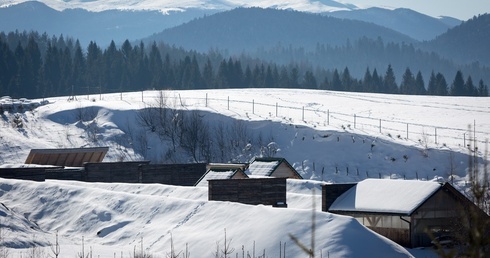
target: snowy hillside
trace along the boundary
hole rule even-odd
[[[168,111],[181,110],[186,112],[175,112],[173,117],[196,114],[207,123],[200,129],[214,135],[223,127],[228,137],[243,135],[247,139],[235,139],[242,148],[226,150],[236,155],[231,161],[246,162],[255,156],[278,156],[286,158],[306,180],[288,180],[287,209],[207,201],[207,188],[128,184],[92,184],[52,180],[41,183],[0,179],[0,222],[3,226],[0,236],[8,246],[22,249],[7,249],[15,258],[34,251],[49,254],[57,230],[60,237],[62,257],[71,257],[82,252],[82,236],[86,253],[90,251],[101,257],[126,257],[142,248],[158,257],[164,257],[170,252],[171,240],[177,252],[184,251],[187,243],[191,257],[214,257],[217,248],[224,248],[224,229],[232,247],[239,256],[255,251],[256,257],[266,252],[266,257],[279,257],[279,250],[284,243],[287,257],[303,257],[300,251],[289,238],[290,232],[309,246],[310,238],[312,188],[316,189],[314,198],[317,210],[321,208],[320,182],[349,182],[372,178],[399,178],[442,181],[454,179],[457,187],[464,190],[467,162],[467,151],[470,135],[476,135],[482,156],[484,142],[490,133],[490,98],[409,96],[284,89],[235,89],[223,90],[144,92],[53,98],[22,102],[39,103],[38,107],[20,106],[19,101],[3,98],[0,128],[0,164],[22,164],[31,148],[60,148],[106,146],[110,149],[105,161],[150,159],[154,162],[191,162],[193,158],[177,147],[180,154],[167,155],[173,147],[170,139],[159,137],[158,131],[142,125],[143,108],[157,108],[164,97]],[[366,253],[379,257],[406,257],[410,255],[406,250],[363,227],[352,218],[317,211],[316,251],[324,257],[364,257]],[[46,247],[38,249],[29,248],[33,242]],[[476,130],[468,132],[467,125],[476,125]],[[220,157],[216,152],[212,157]]]
[[[0,125],[2,132],[0,136],[0,163],[24,163],[31,148],[66,148],[96,146],[110,146],[106,161],[150,159],[153,163],[196,162],[184,149],[173,148],[171,138],[159,136],[158,125],[142,126],[142,117],[154,114],[140,110],[144,108],[157,108],[159,96],[163,96],[166,106],[171,110],[183,110],[172,115],[191,117],[193,110],[199,110],[199,116],[206,127],[209,141],[213,143],[214,150],[211,156],[201,153],[196,161],[227,162],[248,162],[255,156],[278,156],[286,158],[304,178],[335,182],[356,181],[369,177],[424,178],[447,177],[451,174],[465,176],[469,140],[474,134],[483,153],[485,140],[490,137],[490,107],[488,98],[440,97],[350,93],[341,92],[274,89],[187,91],[151,91],[117,94],[78,96],[76,101],[67,101],[68,97],[46,99],[49,103],[29,111],[19,110],[3,113]],[[235,141],[236,145],[228,146],[227,155],[221,155],[217,141]],[[15,121],[21,122],[22,128],[12,126]],[[468,132],[468,126],[475,126],[476,130]]]
[[[285,209],[225,202],[207,202],[207,188],[190,188],[159,185],[98,184],[52,181],[40,183],[29,183],[18,181],[0,179],[0,190],[3,205],[0,211],[5,242],[12,247],[28,247],[24,249],[9,249],[11,257],[20,257],[32,252],[48,254],[53,254],[48,247],[49,243],[54,244],[56,231],[59,235],[60,246],[60,257],[73,257],[82,252],[82,236],[86,255],[91,251],[94,257],[132,257],[134,250],[138,253],[143,245],[144,252],[152,254],[156,257],[164,257],[170,253],[172,242],[176,253],[187,250],[191,257],[215,257],[214,252],[224,249],[225,229],[227,242],[240,256],[244,253],[254,257],[279,257],[279,249],[289,257],[305,257],[299,248],[293,244],[289,237],[291,233],[305,243],[310,244],[311,210],[291,207]],[[367,252],[378,257],[410,257],[409,252],[383,237],[373,233],[351,218],[322,212],[316,212],[316,249],[319,257],[363,257]],[[46,246],[46,248],[29,249],[30,245],[26,241]]]

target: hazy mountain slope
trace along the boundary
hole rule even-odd
[[[453,28],[431,41],[426,43],[424,46],[433,51],[443,56],[451,56],[456,61],[466,63],[477,62],[489,66],[490,64],[490,48],[488,47],[490,40],[490,14],[483,14],[464,22],[460,25]]]
[[[409,9],[402,8],[391,10],[380,8],[370,8],[366,9],[362,9],[349,11],[337,11],[326,14],[333,17],[371,22],[375,24],[389,28],[407,35],[413,38],[421,41],[424,40],[430,40],[443,33],[454,26],[449,24],[449,20],[445,18],[445,20],[432,17],[419,13]]]
[[[212,48],[216,48],[236,53],[243,51],[253,51],[259,48],[270,48],[278,44],[309,49],[314,49],[317,44],[343,45],[349,40],[354,40],[364,36],[371,38],[381,37],[387,42],[413,42],[414,40],[402,34],[371,23],[349,20],[345,20],[313,14],[291,11],[255,8],[238,8],[233,10],[220,13],[194,20],[188,23],[166,30],[147,39],[149,41],[160,40],[186,48],[201,51],[207,51]]]
[[[100,45],[108,45],[112,39],[118,43],[127,39],[132,40],[136,40],[171,27],[178,25],[204,15],[215,13],[215,10],[195,9],[189,9],[184,12],[176,11],[165,14],[158,11],[131,11],[111,10],[99,12],[93,12],[82,9],[67,9],[62,11],[58,11],[51,8],[42,3],[33,1],[34,2],[27,2],[5,8],[0,8],[0,16],[3,20],[0,24],[0,31],[8,32],[18,30],[45,32],[49,35],[64,35],[79,39],[82,45],[86,45],[91,41],[95,41]]]

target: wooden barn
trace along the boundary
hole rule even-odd
[[[255,205],[261,204],[266,205],[271,205],[274,207],[287,207],[286,198],[286,191],[287,187],[286,178],[250,178],[246,179],[230,179],[208,180],[208,197],[210,201],[227,201]]]
[[[195,185],[199,187],[208,187],[208,180],[225,179],[241,179],[250,178],[244,173],[245,164],[208,164],[206,173],[203,175]]]
[[[246,172],[249,177],[254,178],[267,177],[286,178],[299,179],[303,179],[301,175],[288,163],[286,159],[282,158],[255,158],[250,164]]]
[[[412,248],[430,246],[434,237],[453,234],[455,221],[466,215],[469,205],[475,205],[456,189],[447,183],[441,184],[436,182],[409,180],[367,179],[356,184],[324,185],[322,192],[322,211],[351,216],[370,229],[404,246]],[[431,236],[426,232],[430,232]]]

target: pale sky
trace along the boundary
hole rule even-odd
[[[358,0],[346,0],[338,2],[352,3],[359,6],[376,6],[388,8],[409,8],[421,13],[436,17],[441,16],[449,16],[463,20],[467,20],[478,14],[490,13],[490,0],[364,0],[366,1]]]

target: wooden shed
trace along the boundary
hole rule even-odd
[[[282,158],[255,158],[250,164],[246,172],[249,177],[273,177],[282,178],[303,179],[301,175],[289,164],[286,159]]]
[[[255,205],[261,204],[266,205],[271,205],[275,207],[287,207],[286,198],[286,191],[287,187],[286,178],[250,178],[246,179],[230,179],[208,180],[208,197],[210,201],[227,201]]]
[[[322,197],[323,201],[322,210],[334,213],[352,216],[365,226],[382,235],[404,246],[412,248],[430,246],[432,238],[441,235],[452,234],[453,226],[458,219],[467,214],[469,205],[476,206],[462,194],[448,183],[441,184],[437,182],[410,180],[367,179],[356,184],[330,185],[323,185]],[[431,236],[426,232],[430,232]]]

